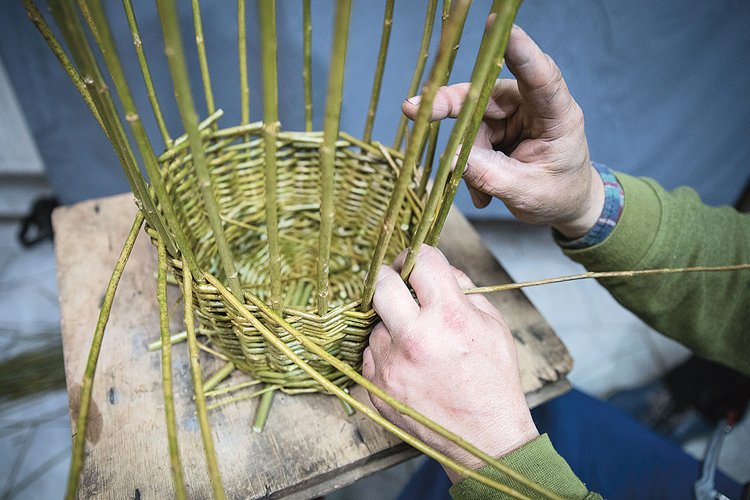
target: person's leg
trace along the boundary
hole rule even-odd
[[[533,410],[532,414],[540,433],[548,433],[554,446],[589,489],[611,500],[639,498],[650,499],[694,499],[693,484],[701,476],[700,463],[686,454],[677,446],[611,406],[576,390],[572,391]],[[400,499],[420,498],[434,500],[447,500],[450,483],[441,466],[436,461],[427,461],[401,492]],[[741,486],[717,471],[716,482],[717,490],[731,498],[740,498]]]
[[[649,429],[614,407],[576,390],[572,391],[532,411],[536,423],[540,433],[547,433],[558,452],[566,459],[573,470],[589,488],[610,499],[625,498],[641,498],[678,499],[693,498],[693,485],[702,473],[700,463],[682,451],[680,447]],[[717,472],[716,481],[717,489],[731,498],[740,498],[741,487],[723,474]]]

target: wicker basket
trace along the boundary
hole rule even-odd
[[[43,35],[112,144],[128,178],[139,210],[105,293],[83,380],[66,498],[76,498],[85,453],[88,418],[96,366],[117,285],[144,220],[159,257],[157,288],[161,322],[162,383],[172,477],[177,498],[187,497],[177,440],[166,295],[166,267],[182,280],[186,335],[198,420],[215,498],[225,498],[209,421],[195,324],[230,361],[211,380],[237,367],[265,383],[253,428],[261,430],[275,392],[329,392],[410,444],[459,473],[506,493],[513,490],[464,466],[413,437],[347,394],[346,385],[356,382],[395,409],[535,491],[544,491],[490,456],[392,396],[357,373],[368,335],[377,318],[371,306],[377,268],[404,248],[408,250],[401,277],[407,278],[421,243],[436,244],[471,149],[459,146],[473,144],[502,62],[502,56],[520,0],[495,0],[490,11],[496,18],[482,40],[469,91],[440,157],[431,190],[428,186],[440,126],[429,121],[437,88],[448,81],[470,4],[469,0],[443,1],[441,38],[425,85],[421,89],[438,1],[429,0],[416,65],[408,95],[423,94],[419,110],[409,133],[405,117],[397,126],[393,149],[371,140],[393,19],[394,0],[386,0],[381,38],[363,136],[359,140],[341,131],[339,123],[352,0],[337,0],[323,131],[312,131],[311,1],[303,0],[303,70],[306,132],[279,131],[276,16],[275,0],[259,0],[258,9],[262,67],[263,121],[250,124],[245,0],[237,1],[241,123],[231,127],[219,126],[206,54],[199,0],[192,0],[194,34],[208,118],[199,124],[188,71],[176,0],[156,0],[173,89],[185,134],[175,139],[169,133],[153,83],[131,0],[122,2],[149,101],[167,151],[157,156],[143,124],[110,28],[110,20],[101,0],[49,0],[50,10],[65,41],[67,52],[32,0],[23,0],[31,19]]]
[[[373,311],[360,311],[362,290],[401,161],[399,152],[383,148],[389,158],[375,148],[352,144],[356,139],[343,135],[336,143],[334,194],[337,201],[329,270],[329,312],[322,316],[316,313],[315,297],[320,208],[319,151],[323,137],[319,132],[281,132],[277,136],[278,194],[277,203],[279,219],[283,317],[293,326],[338,358],[359,370],[368,334],[378,318]],[[236,129],[216,130],[203,126],[203,143],[227,238],[243,288],[264,300],[269,300],[270,280],[264,193],[265,153],[260,124]],[[194,282],[195,311],[200,331],[241,370],[288,393],[321,391],[322,387],[285,356],[266,342],[258,331],[209,284],[202,280]],[[193,171],[189,148],[177,147],[164,152],[160,163],[170,198],[201,268],[226,282],[205,209]],[[342,387],[351,384],[350,380],[317,356],[306,352],[293,337],[250,304],[246,308],[328,379]],[[416,181],[409,188],[400,226],[396,230],[385,257],[391,261],[410,242],[411,230],[421,214],[422,202],[416,194]],[[172,254],[169,262],[174,273],[182,279],[182,260]],[[156,245],[159,236],[150,226],[148,230]]]

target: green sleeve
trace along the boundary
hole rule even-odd
[[[617,177],[625,192],[623,213],[612,233],[601,243],[588,248],[564,251],[568,256],[593,271],[724,265],[750,263],[750,215],[740,213],[729,207],[714,208],[704,205],[695,191],[683,187],[668,193],[652,179],[632,177],[618,172]],[[698,272],[625,278],[608,278],[600,281],[620,303],[658,331],[671,337],[692,349],[697,354],[750,375],[750,270],[720,272]]]
[[[589,492],[585,486],[576,476],[565,461],[554,449],[547,435],[543,434],[520,448],[501,458],[501,462],[533,481],[543,486],[566,499],[582,499],[589,500],[602,499],[599,495]],[[451,487],[450,494],[455,500],[483,499],[496,500],[512,498],[507,495],[492,489],[472,479],[466,479]],[[504,474],[489,466],[479,469],[479,472],[506,485],[531,498],[546,498],[526,488]]]

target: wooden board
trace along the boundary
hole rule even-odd
[[[103,343],[92,399],[91,423],[87,438],[87,456],[80,493],[81,498],[165,498],[173,496],[169,467],[162,397],[159,353],[146,352],[147,343],[158,338],[158,307],[155,298],[155,249],[141,233],[121,281]],[[413,456],[417,453],[358,413],[348,418],[335,398],[322,395],[289,396],[278,394],[266,428],[262,435],[250,431],[256,400],[248,400],[219,407],[209,414],[224,484],[229,498],[287,497],[308,498],[325,493]],[[120,195],[61,208],[54,213],[58,278],[65,366],[73,422],[76,416],[80,392],[80,383],[105,286],[136,211],[131,195]],[[565,375],[571,369],[571,360],[565,348],[529,301],[519,291],[491,295],[491,300],[501,309],[517,340],[524,387],[533,406],[567,390]],[[184,343],[174,348],[174,378],[180,448],[190,498],[211,498],[197,420],[191,403],[192,387]],[[449,218],[440,248],[479,285],[509,281],[508,276],[480,241],[476,232],[456,211]],[[217,359],[204,358],[204,379],[220,366]],[[179,314],[173,315],[174,332],[181,330]],[[360,388],[354,388],[360,399],[368,399]],[[171,304],[177,300],[178,292],[173,286]]]

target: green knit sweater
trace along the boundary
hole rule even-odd
[[[618,173],[617,177],[626,194],[623,212],[613,232],[601,243],[587,248],[565,251],[566,255],[593,271],[699,266],[716,266],[750,262],[750,215],[741,214],[729,207],[715,208],[704,205],[693,190],[684,187],[668,193],[653,180]],[[611,278],[600,281],[620,303],[658,331],[684,344],[700,356],[722,363],[746,374],[750,373],[750,271],[691,273],[625,278]],[[504,463],[565,498],[578,499],[594,499],[602,497],[589,491],[555,450],[545,434],[502,458]],[[508,497],[467,478],[453,486],[449,492],[456,499],[499,499]],[[542,498],[489,467],[479,471],[498,480],[533,498]]]

